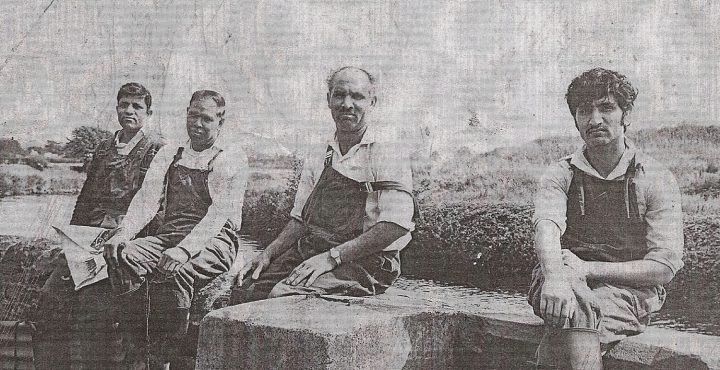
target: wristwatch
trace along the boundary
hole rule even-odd
[[[332,259],[334,259],[336,266],[340,265],[342,263],[339,251],[334,247],[329,250],[329,254]]]

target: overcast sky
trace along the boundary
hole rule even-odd
[[[0,6],[0,79],[3,87],[0,97],[0,137],[13,136],[25,142],[67,138],[74,126],[93,125],[112,130],[118,129],[114,108],[117,89],[127,81],[141,82],[153,92],[156,127],[169,137],[182,137],[183,113],[191,92],[205,87],[221,91],[228,101],[228,121],[235,129],[277,138],[293,149],[308,141],[324,140],[332,124],[325,102],[325,77],[336,67],[348,64],[360,65],[378,76],[380,103],[373,117],[384,124],[401,127],[412,134],[426,128],[436,149],[464,145],[479,149],[522,142],[543,136],[575,132],[562,95],[573,76],[598,65],[625,72],[640,90],[634,124],[637,128],[685,123],[714,124],[718,119],[720,96],[720,5],[705,1],[684,1],[682,7],[673,1],[445,1],[269,1],[73,0],[3,0]],[[465,126],[472,112],[477,112],[481,126],[468,131]]]

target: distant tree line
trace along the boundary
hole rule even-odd
[[[53,162],[81,162],[85,163],[90,160],[92,154],[99,143],[103,140],[112,137],[112,132],[92,126],[80,126],[72,131],[71,137],[64,143],[52,140],[48,140],[44,146],[31,146],[24,150],[18,141],[13,138],[0,138],[0,163],[23,163],[37,169],[42,170],[48,166],[48,161]]]

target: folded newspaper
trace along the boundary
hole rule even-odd
[[[108,239],[110,230],[101,228],[82,226],[65,226],[61,229],[55,226],[52,226],[58,235],[61,243],[76,290],[89,285],[108,278],[107,266],[103,254],[102,248],[104,241]]]

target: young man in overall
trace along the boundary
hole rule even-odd
[[[233,304],[294,294],[329,294],[358,296],[379,294],[385,291],[400,274],[399,252],[410,240],[410,233],[413,229],[414,202],[412,192],[412,175],[408,156],[390,142],[385,142],[367,116],[376,103],[373,77],[366,71],[353,67],[344,67],[332,74],[328,80],[327,102],[336,128],[334,136],[310,155],[304,166],[289,223],[275,240],[257,257],[245,265],[238,276],[231,298]]]
[[[123,85],[118,92],[116,109],[118,121],[121,127],[112,138],[99,143],[95,150],[87,171],[87,178],[77,199],[75,208],[70,223],[76,225],[100,227],[110,229],[117,227],[124,216],[132,199],[141,186],[152,159],[163,144],[162,138],[157,134],[149,133],[146,125],[152,117],[152,98],[150,92],[143,86],[134,82]]]
[[[116,228],[126,214],[131,201],[140,188],[150,165],[156,154],[165,143],[161,136],[147,129],[152,116],[152,97],[149,91],[139,83],[132,82],[123,85],[118,91],[116,109],[118,122],[121,127],[112,138],[100,142],[95,150],[87,171],[87,178],[79,195],[70,221],[70,225],[100,227],[110,230]],[[55,262],[55,267],[43,286],[38,308],[33,314],[33,321],[37,322],[36,347],[36,361],[39,369],[58,359],[56,351],[62,351],[62,347],[71,328],[69,318],[73,310],[77,310],[77,297],[65,256],[61,254]],[[106,304],[93,304],[98,312],[106,310]],[[52,366],[59,366],[56,361]]]
[[[542,368],[602,369],[601,346],[644,331],[649,322],[649,315],[660,309],[665,300],[664,284],[668,283],[683,265],[683,231],[680,192],[674,177],[668,170],[636,148],[625,135],[637,91],[623,74],[597,67],[582,74],[572,81],[566,95],[567,103],[581,137],[585,143],[582,149],[550,166],[541,179],[535,202],[535,246],[539,262],[534,271],[528,299],[536,314],[545,320],[546,331],[537,352],[537,362]]]

